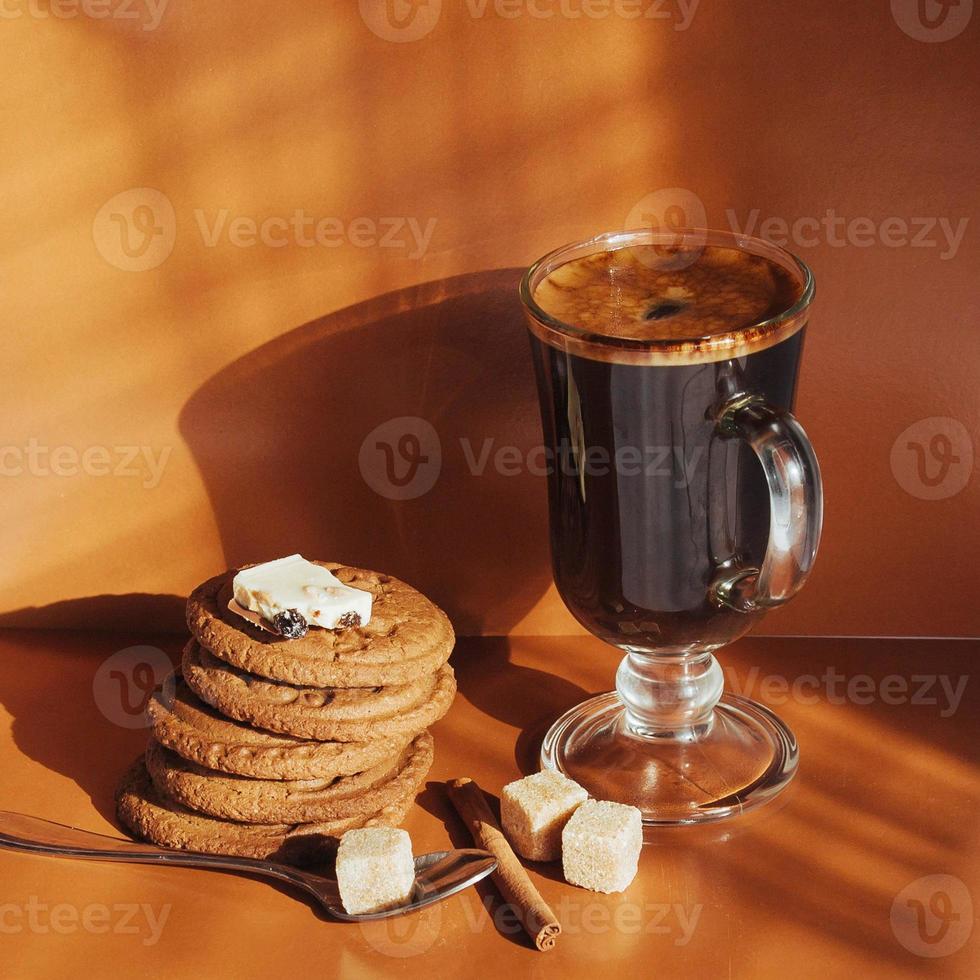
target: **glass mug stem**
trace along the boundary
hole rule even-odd
[[[625,708],[625,724],[632,734],[649,738],[694,740],[709,730],[714,709],[723,694],[724,678],[720,665],[710,651],[674,657],[630,651],[622,661],[616,674],[616,691]]]

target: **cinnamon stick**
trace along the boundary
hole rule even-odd
[[[467,825],[476,845],[492,853],[497,861],[497,868],[492,877],[503,898],[519,913],[522,924],[538,950],[549,950],[555,946],[561,927],[555,915],[535,887],[506,839],[479,786],[468,777],[447,781],[447,793],[456,810]]]

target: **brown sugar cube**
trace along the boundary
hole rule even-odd
[[[606,893],[625,891],[637,873],[639,856],[642,846],[642,817],[638,808],[613,802],[588,800],[577,809],[562,831],[562,856],[564,876],[568,882],[594,891]]]
[[[556,861],[561,853],[561,830],[575,811],[588,797],[587,791],[572,780],[557,772],[545,770],[507,784],[501,792],[501,817],[503,830],[515,850],[525,858],[538,861]]]
[[[405,830],[385,827],[351,829],[343,835],[337,851],[335,873],[344,909],[351,915],[372,913],[400,906],[411,898],[415,881],[415,869],[410,836]]]

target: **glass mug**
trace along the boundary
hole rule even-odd
[[[813,564],[823,523],[820,471],[811,444],[791,413],[814,283],[808,267],[793,255],[767,242],[723,232],[645,230],[607,234],[551,252],[528,269],[521,286],[539,392],[544,440],[549,453],[548,501],[553,568],[557,589],[573,615],[594,635],[625,651],[613,691],[573,707],[552,726],[542,745],[542,764],[573,777],[595,797],[639,806],[646,824],[689,823],[729,816],[769,799],[791,780],[799,760],[795,736],[771,711],[753,701],[723,692],[723,674],[712,652],[747,632],[767,609],[784,603],[801,588]]]

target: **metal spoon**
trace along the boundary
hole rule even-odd
[[[120,862],[230,870],[261,875],[298,886],[313,896],[330,916],[347,921],[362,921],[378,919],[419,909],[448,897],[484,878],[496,869],[496,860],[486,850],[464,849],[429,853],[415,858],[416,879],[413,897],[404,905],[377,913],[352,915],[345,912],[340,899],[337,882],[333,879],[284,864],[233,856],[171,850],[85,831],[19,813],[0,811],[0,847],[39,855]]]

